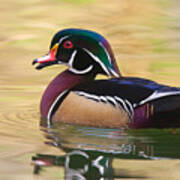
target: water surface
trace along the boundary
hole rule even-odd
[[[175,86],[180,86],[180,61],[179,41],[180,21],[180,2],[177,0],[145,0],[134,1],[130,0],[96,0],[86,3],[56,0],[40,0],[22,1],[20,0],[8,1],[1,0],[1,14],[0,19],[1,23],[0,46],[0,69],[1,73],[0,80],[0,141],[1,145],[0,150],[0,179],[63,179],[70,176],[66,174],[68,165],[67,158],[70,163],[70,157],[76,155],[77,151],[83,153],[78,153],[78,159],[85,158],[85,163],[93,164],[93,166],[88,165],[88,169],[93,169],[94,165],[93,163],[101,169],[105,168],[104,172],[109,171],[109,175],[100,175],[105,177],[119,179],[127,178],[136,179],[148,178],[151,179],[179,179],[180,175],[179,170],[179,129],[149,130],[128,131],[109,129],[99,129],[87,127],[76,127],[68,125],[60,126],[59,129],[55,128],[40,130],[40,125],[39,104],[43,91],[51,79],[66,67],[54,66],[38,72],[30,65],[33,59],[47,53],[50,41],[54,33],[60,29],[72,27],[76,27],[94,30],[104,35],[109,41],[115,53],[118,64],[122,74],[129,76],[135,76],[147,78],[163,83]],[[61,161],[60,166],[45,168],[37,174],[33,174],[34,167],[31,163],[31,157],[38,159],[37,153],[43,156],[65,158]],[[50,142],[46,144],[48,132]],[[67,170],[73,171],[74,166]]]

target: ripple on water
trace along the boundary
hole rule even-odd
[[[6,112],[0,114],[0,135],[5,139],[9,141],[14,142],[21,141],[22,145],[24,144],[28,144],[30,141],[36,143],[37,143],[40,138],[42,141],[41,135],[39,131],[39,115],[36,110],[35,108],[29,107],[26,112],[24,111],[10,112],[6,113]]]

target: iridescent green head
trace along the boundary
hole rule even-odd
[[[105,75],[118,77],[120,75],[113,53],[109,44],[105,38],[98,33],[86,30],[78,29],[66,29],[56,33],[52,40],[49,53],[45,56],[41,58],[36,59],[32,64],[39,63],[36,69],[40,69],[47,66],[54,64],[66,64],[69,68],[70,71],[76,74],[83,74],[92,73],[96,75],[100,73]]]

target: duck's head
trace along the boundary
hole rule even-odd
[[[120,73],[110,46],[106,39],[98,33],[86,30],[78,29],[66,29],[56,33],[53,38],[50,46],[50,50],[48,54],[43,57],[37,59],[33,61],[33,65],[34,64],[38,63],[37,69],[41,69],[48,66],[55,64],[64,64],[68,66],[69,70],[73,73],[77,74],[81,74],[81,75],[90,73],[95,75],[101,73],[99,74],[104,74],[110,76],[119,77]]]

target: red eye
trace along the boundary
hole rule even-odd
[[[65,47],[63,48],[69,49],[73,47],[73,45],[71,41],[67,40],[68,41],[65,41],[63,45]]]

